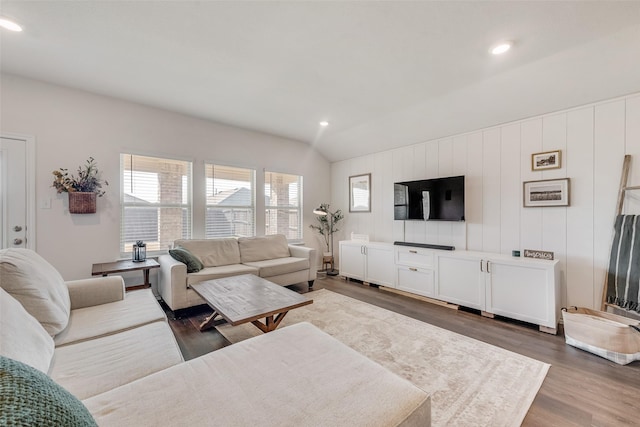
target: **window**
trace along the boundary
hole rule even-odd
[[[288,240],[302,240],[302,176],[271,172],[265,172],[265,206],[266,210],[265,227],[265,234],[284,234]]]
[[[192,167],[191,162],[126,154],[121,154],[122,201],[120,250],[122,254],[131,253],[133,243],[138,240],[143,240],[147,245],[147,252],[164,251],[177,239],[191,237],[191,181]]]
[[[243,237],[255,236],[255,170],[209,164],[205,164],[206,184],[206,215],[205,234],[207,238],[232,236]]]

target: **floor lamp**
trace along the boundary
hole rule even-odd
[[[330,245],[330,251],[332,259],[332,269],[327,271],[326,274],[330,276],[336,276],[339,274],[338,270],[335,270],[334,267],[335,260],[333,252],[333,218],[334,214],[328,210],[328,206],[321,205],[319,208],[314,209],[313,213],[320,216],[329,216],[329,223]]]

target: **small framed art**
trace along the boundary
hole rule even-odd
[[[536,171],[552,169],[556,169],[561,167],[561,150],[554,150],[556,151],[551,151],[532,154],[531,164],[532,166],[532,170]]]
[[[349,191],[350,197],[349,212],[371,212],[371,173],[359,175],[349,177]]]
[[[569,206],[569,177],[562,179],[558,179],[534,181],[523,182],[524,207],[540,207],[563,206]]]

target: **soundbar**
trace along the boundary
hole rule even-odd
[[[395,240],[394,245],[417,247],[433,249],[446,250],[455,250],[454,246],[443,245],[431,244],[406,242],[396,241]]]

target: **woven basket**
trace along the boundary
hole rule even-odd
[[[96,202],[97,194],[94,192],[69,192],[69,212],[73,214],[89,214],[96,213]]]
[[[640,332],[638,320],[631,319],[610,313],[579,307],[563,308],[562,312],[565,331],[565,339],[567,344],[595,354],[619,364],[627,364],[635,360],[640,360]]]

